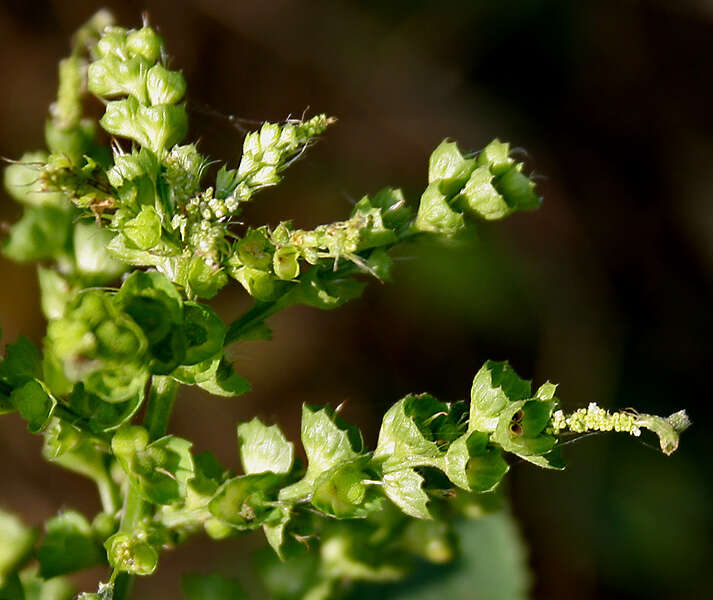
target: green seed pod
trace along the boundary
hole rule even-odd
[[[178,143],[185,137],[187,130],[187,116],[183,106],[163,105],[144,107],[133,96],[124,100],[114,101],[107,104],[106,111],[100,122],[102,126],[108,133],[132,139],[162,157],[168,148]]]
[[[299,250],[293,246],[283,246],[276,249],[273,258],[273,267],[275,274],[279,279],[286,280],[291,280],[296,279],[300,272],[299,257]]]
[[[257,300],[266,302],[274,299],[280,289],[273,275],[266,271],[245,266],[230,270],[230,275],[241,283],[247,292]]]
[[[126,37],[126,48],[131,54],[142,57],[146,60],[151,63],[155,62],[160,59],[164,50],[164,43],[162,38],[151,27],[144,26],[140,30],[132,32]]]
[[[236,249],[239,261],[246,266],[267,271],[273,260],[273,246],[262,231],[250,229],[246,235],[237,242]]]
[[[204,528],[207,535],[213,539],[218,540],[224,539],[234,534],[235,530],[224,522],[216,518],[209,518],[204,523]]]
[[[498,191],[493,184],[494,174],[486,167],[479,167],[473,171],[462,192],[455,200],[454,206],[467,213],[488,220],[497,220],[505,217],[512,213],[514,209]]]
[[[108,539],[104,545],[107,551],[107,558],[112,567],[118,570],[138,575],[151,575],[155,570],[158,563],[158,552],[149,543],[127,533],[119,532]]]
[[[501,142],[496,138],[482,150],[478,156],[477,161],[477,166],[487,167],[495,175],[499,175],[505,172],[513,166],[515,162],[509,155],[510,148],[508,143]]]
[[[187,343],[186,353],[182,364],[193,365],[214,356],[221,351],[226,331],[225,325],[210,307],[199,303],[191,302],[184,302],[183,327]]]
[[[105,512],[99,512],[93,520],[91,525],[92,531],[96,540],[103,544],[104,541],[116,532],[118,525],[118,521],[115,515]]]
[[[459,150],[456,143],[444,140],[433,152],[430,157],[428,178],[429,184],[438,182],[440,191],[446,195],[452,195],[458,192],[465,183],[475,167],[475,159],[465,159]]]
[[[62,130],[68,130],[78,126],[82,113],[81,96],[83,88],[83,69],[86,63],[81,59],[73,56],[61,60],[59,64],[59,85],[57,95],[57,101],[50,106],[50,112],[55,125]]]
[[[113,55],[123,60],[127,60],[129,58],[126,46],[126,29],[120,27],[112,26],[105,29],[101,37],[94,48],[94,51],[98,58]]]
[[[48,119],[45,125],[45,140],[48,148],[54,153],[65,155],[75,167],[79,167],[83,166],[85,162],[84,155],[88,153],[92,147],[97,127],[94,121],[87,119],[80,121],[77,126],[67,129],[62,129],[58,127],[53,119]]]
[[[74,229],[73,242],[75,261],[77,269],[88,282],[100,284],[109,282],[117,278],[126,270],[126,266],[112,257],[106,248],[113,236],[112,232],[93,223],[93,222],[76,222]]]
[[[177,71],[171,71],[159,64],[157,64],[149,69],[146,79],[146,84],[149,100],[152,105],[167,104],[174,104],[180,101],[183,97],[186,91],[186,82],[183,74]]]
[[[452,235],[465,228],[465,223],[462,215],[452,209],[447,200],[447,197],[442,193],[438,181],[428,185],[421,198],[416,220],[414,226],[417,230],[448,235]]]
[[[535,183],[522,173],[516,168],[511,168],[496,179],[494,184],[497,189],[502,195],[510,206],[518,210],[533,210],[539,207],[541,203],[541,199],[535,192]]]
[[[123,228],[123,234],[141,250],[148,250],[156,246],[161,239],[162,230],[161,225],[161,218],[152,206],[142,206],[141,210],[137,216],[126,223]]]
[[[47,205],[67,205],[67,200],[63,193],[49,192],[42,189],[41,176],[41,168],[46,163],[48,156],[46,152],[39,152],[30,152],[23,154],[20,160],[6,167],[4,175],[4,185],[9,194],[17,201],[23,204],[36,206]]]
[[[144,427],[126,425],[118,429],[113,436],[111,442],[112,452],[116,455],[126,460],[131,460],[136,453],[144,450],[147,446],[149,442],[149,436],[148,432]]]
[[[115,56],[111,55],[90,63],[88,70],[88,88],[91,93],[103,98],[108,98],[126,95],[133,95],[142,105],[148,102],[146,77],[149,64],[142,57],[135,57],[128,60],[123,60]]]

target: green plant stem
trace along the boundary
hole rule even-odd
[[[292,294],[288,292],[276,300],[269,302],[255,302],[249,310],[234,321],[229,326],[226,333],[224,345],[237,341],[248,331],[252,328],[291,304],[291,298]]]
[[[224,344],[226,346],[240,339],[247,332],[252,328],[258,325],[271,316],[290,306],[299,302],[298,298],[295,292],[299,291],[299,287],[293,287],[287,292],[275,300],[267,302],[262,302],[256,301],[251,308],[229,325],[226,334]],[[359,270],[355,265],[349,264],[331,273],[331,277],[336,278],[343,277]]]
[[[163,376],[153,376],[145,418],[145,425],[152,441],[166,435],[171,414],[176,397],[179,385],[176,381],[169,377]]]

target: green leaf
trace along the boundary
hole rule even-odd
[[[488,220],[500,220],[513,212],[514,208],[509,205],[494,185],[495,175],[486,167],[479,167],[473,171],[462,192],[455,202],[456,206],[468,214]]]
[[[468,429],[486,432],[493,432],[498,423],[498,417],[510,403],[531,397],[531,385],[529,381],[520,379],[507,362],[501,362],[487,361],[474,377],[471,392],[471,408]]]
[[[196,574],[189,574],[182,577],[182,586],[183,592],[187,600],[242,600],[246,597],[240,585],[237,580],[227,578],[219,574],[202,575]]]
[[[72,600],[76,594],[75,588],[66,580],[60,577],[46,580],[38,576],[34,570],[25,570],[20,574],[22,586],[25,594],[25,600]]]
[[[23,525],[19,518],[0,509],[0,538],[1,542],[0,547],[0,589],[7,576],[15,572],[24,562],[31,552],[37,535],[36,531]]]
[[[45,525],[46,533],[37,551],[37,555],[40,565],[40,573],[43,578],[51,578],[56,576],[74,572],[100,564],[104,561],[104,554],[100,546],[95,542],[89,522],[79,513],[72,511],[67,511],[49,520]]]
[[[411,517],[422,519],[432,519],[427,507],[429,497],[421,487],[425,479],[413,469],[403,469],[385,474],[383,478],[383,490],[386,495],[398,508]]]
[[[374,494],[370,494],[370,487],[364,482],[369,477],[365,469],[368,461],[367,457],[362,456],[354,460],[340,464],[321,474],[314,483],[314,489],[311,500],[312,505],[325,514],[341,519],[365,518],[378,507],[379,502],[384,499]]]
[[[115,299],[116,304],[132,318],[139,326],[148,340],[152,359],[148,366],[153,374],[168,374],[185,359],[186,345],[183,328],[183,309],[181,297],[173,284],[163,275],[157,272],[136,271],[125,281]]]
[[[441,192],[447,195],[455,194],[465,183],[475,167],[476,159],[465,159],[459,150],[456,143],[445,140],[432,152],[429,162],[428,184],[437,183]]]
[[[148,433],[142,428],[126,426],[116,433],[112,440],[112,448],[119,459],[121,466],[144,497],[151,502],[157,504],[168,504],[186,498],[188,481],[195,475],[193,459],[190,450],[192,443],[185,439],[169,435],[147,445]]]
[[[0,600],[26,600],[24,592],[19,578],[17,574],[13,573],[7,577],[0,577]]]
[[[116,403],[110,403],[85,389],[84,384],[80,383],[74,386],[66,402],[76,414],[87,420],[91,429],[99,434],[116,429],[133,417],[142,405],[145,393],[145,386],[141,385],[137,393],[128,400]]]
[[[212,373],[211,377],[205,380],[195,382],[198,386],[214,395],[232,397],[244,394],[250,390],[250,383],[245,379],[236,374],[231,364],[224,358],[219,362],[216,370]]]
[[[6,350],[6,354],[0,365],[0,380],[4,381],[13,387],[18,386],[31,379],[41,376],[42,371],[40,354],[38,349],[29,339],[22,335],[20,335],[15,343],[7,345]]]
[[[269,472],[239,476],[225,482],[218,490],[209,505],[210,512],[219,519],[239,530],[247,530],[254,529],[268,521],[275,511],[276,488],[283,479],[283,476]]]
[[[222,360],[222,353],[214,357],[212,357],[193,365],[186,365],[177,367],[171,374],[173,378],[182,383],[189,385],[196,385],[214,378],[217,370]]]
[[[488,167],[495,175],[499,175],[510,169],[516,163],[510,156],[510,148],[508,143],[501,142],[496,138],[485,147],[479,154],[477,158],[477,165],[480,167]]]
[[[439,447],[434,438],[435,436],[432,427],[439,415],[448,414],[448,406],[427,394],[408,396],[392,406],[383,418],[376,449],[374,453],[374,460],[380,463],[384,472],[399,471],[407,467],[424,466],[433,466],[441,469],[445,468],[445,453]],[[428,433],[428,439],[423,433]]]
[[[414,225],[417,230],[451,236],[465,228],[465,222],[463,216],[451,208],[446,195],[441,191],[439,181],[431,183],[422,194],[416,219]]]
[[[488,434],[476,431],[465,434],[453,443],[449,448],[446,455],[446,474],[453,483],[466,490],[480,492],[488,492],[495,488],[510,468],[502,457],[501,449],[488,445],[489,438]]]
[[[524,400],[513,402],[500,413],[497,426],[492,439],[506,451],[516,454],[521,457],[546,454],[552,450],[556,442],[554,437],[543,432],[554,407],[554,401]]]
[[[20,221],[13,225],[10,234],[3,247],[3,251],[7,257],[19,262],[31,262],[55,258],[66,253],[71,230],[73,214],[69,208],[49,205],[27,207]]]
[[[237,430],[240,455],[243,468],[246,474],[270,472],[281,474],[286,474],[290,472],[294,459],[294,445],[286,440],[283,434],[277,425],[266,426],[257,418],[253,418],[250,422],[239,424]]]
[[[299,277],[300,284],[290,292],[293,296],[295,302],[316,308],[328,310],[341,306],[347,302],[360,296],[365,288],[365,284],[350,277],[341,277],[335,276],[331,273],[325,273],[315,266],[306,271]]]
[[[72,297],[72,290],[68,281],[55,270],[38,266],[38,276],[41,298],[41,305],[44,316],[49,320],[61,318],[64,314],[65,307]]]
[[[513,167],[498,177],[495,181],[495,186],[505,199],[509,206],[516,210],[533,210],[538,208],[541,204],[542,200],[535,192],[535,183],[525,175],[517,168]]]
[[[34,379],[13,390],[10,399],[11,403],[19,412],[24,419],[28,422],[27,426],[30,433],[37,433],[46,427],[51,417],[57,402],[41,381]]]
[[[196,302],[185,302],[183,308],[183,327],[186,340],[186,352],[182,365],[194,365],[212,357],[219,353],[223,346],[226,330],[225,325],[210,307]]]
[[[161,225],[161,219],[154,207],[143,205],[138,215],[126,223],[123,228],[122,232],[139,250],[149,250],[155,247],[161,239],[162,228]]]
[[[452,563],[446,566],[421,567],[413,576],[399,584],[379,587],[363,585],[349,600],[364,600],[375,598],[386,600],[440,600],[444,598],[476,600],[525,600],[530,597],[532,577],[529,570],[527,552],[521,535],[514,520],[508,511],[501,512],[478,519],[459,522],[455,529],[459,538],[460,556]]]
[[[52,205],[56,206],[67,205],[65,194],[43,191],[40,176],[41,167],[47,162],[48,154],[43,151],[25,153],[17,162],[12,163],[5,168],[4,177],[4,186],[8,193],[18,202],[28,206]]]
[[[78,271],[92,283],[107,283],[119,277],[126,269],[126,265],[116,260],[107,250],[107,246],[114,236],[112,232],[93,223],[81,221],[75,224],[73,238],[75,258]]]
[[[144,106],[131,96],[123,100],[111,101],[106,106],[106,111],[99,124],[110,134],[129,138],[157,154],[161,154],[174,145],[181,142],[187,132],[187,116],[184,107],[174,105]]]
[[[313,492],[316,480],[323,473],[342,463],[356,459],[362,451],[363,443],[360,432],[355,428],[346,424],[337,418],[333,410],[328,407],[313,408],[304,403],[302,413],[301,435],[308,462],[307,470],[301,481],[280,490],[280,500],[287,501],[301,501],[309,498]]]

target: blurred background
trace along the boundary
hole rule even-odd
[[[296,441],[301,402],[345,404],[344,418],[359,425],[373,445],[383,410],[408,392],[428,391],[447,402],[467,397],[472,376],[485,359],[509,360],[523,377],[560,383],[558,395],[568,410],[592,403],[664,414],[686,407],[694,423],[679,452],[669,458],[630,437],[594,436],[568,447],[569,470],[555,474],[520,464],[508,476],[512,506],[529,549],[534,598],[708,598],[709,561],[713,547],[713,476],[710,434],[713,318],[713,3],[709,0],[570,0],[427,1],[169,0],[119,1],[1,0],[0,5],[0,155],[12,158],[43,146],[43,123],[56,89],[56,62],[67,53],[69,35],[100,6],[111,7],[121,25],[138,26],[144,9],[165,38],[174,66],[185,71],[192,128],[203,152],[238,165],[244,126],[308,112],[336,114],[340,122],[288,173],[284,184],[267,192],[244,215],[248,224],[274,223],[289,217],[301,228],[347,216],[351,201],[387,185],[401,186],[414,204],[425,185],[428,154],[444,136],[458,140],[462,149],[478,150],[496,136],[526,150],[527,169],[540,175],[541,210],[480,228],[477,237],[453,246],[425,243],[406,248],[389,285],[370,284],[362,300],[328,313],[298,307],[273,318],[274,342],[246,342],[233,353],[239,372],[252,380],[254,392],[235,400],[183,393],[172,422],[176,431],[236,467],[235,421],[257,415],[281,424]],[[41,438],[29,436],[18,418],[0,419],[0,504],[36,525],[66,506],[92,513],[100,509],[91,484],[40,461]],[[178,572],[214,568],[249,577],[248,551],[262,543],[258,535],[218,543],[198,539],[163,557],[159,575],[139,584],[137,599],[178,598]],[[33,267],[0,260],[0,319],[5,343],[23,332],[38,343],[44,332]],[[212,303],[227,321],[250,304],[236,283]],[[0,222],[14,222],[21,211],[3,191]],[[86,586],[105,574],[98,570],[76,580]]]

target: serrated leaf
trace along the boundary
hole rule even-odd
[[[427,507],[429,497],[421,487],[425,479],[413,469],[403,469],[405,470],[393,471],[384,475],[383,480],[383,491],[390,500],[406,514],[415,518],[424,519],[428,519],[432,518]]]
[[[304,403],[302,413],[301,437],[308,461],[307,470],[302,480],[281,490],[280,495],[280,500],[289,501],[298,501],[308,499],[312,494],[315,482],[321,474],[340,464],[357,458],[362,450],[363,444],[360,432],[355,428],[344,423],[336,417],[333,410],[328,407],[312,408]]]
[[[468,431],[474,431],[493,432],[498,424],[498,416],[510,403],[531,397],[531,385],[529,381],[520,379],[507,362],[487,361],[474,377],[471,392],[471,405]]]
[[[251,389],[250,383],[235,372],[232,365],[224,358],[219,361],[215,371],[212,372],[210,377],[202,381],[197,381],[196,384],[203,389],[215,395],[227,397],[232,397],[244,394]]]
[[[543,432],[555,403],[551,401],[530,400],[513,402],[500,413],[497,426],[492,439],[506,451],[516,454],[521,457],[546,454],[552,450],[556,442],[556,438]],[[518,423],[518,414],[522,415]]]
[[[414,225],[417,230],[450,236],[464,229],[465,225],[463,215],[452,209],[448,202],[447,196],[441,191],[439,181],[430,184],[422,194],[416,219]]]
[[[127,473],[146,499],[156,504],[169,504],[186,497],[188,481],[194,476],[194,468],[193,459],[190,451],[192,443],[182,438],[168,435],[153,442],[143,449],[137,451],[131,459],[122,462],[122,466],[128,469]]]
[[[294,459],[294,445],[286,440],[282,432],[277,425],[266,426],[258,418],[254,418],[250,422],[239,424],[237,430],[240,456],[243,468],[246,474],[269,472],[280,474],[290,473]]]
[[[0,380],[4,381],[14,387],[22,384],[31,379],[41,376],[42,370],[40,353],[36,346],[28,339],[24,336],[20,335],[15,343],[9,344],[6,348],[6,353],[4,358],[0,363]]]
[[[444,140],[432,153],[429,160],[428,184],[437,183],[441,192],[448,196],[457,193],[467,180],[475,167],[476,160],[464,158],[455,142]]]
[[[10,397],[10,402],[27,422],[27,428],[32,433],[37,433],[46,427],[51,417],[57,402],[44,385],[36,379],[31,379],[21,386],[14,389]]]
[[[429,427],[434,418],[443,413],[448,414],[448,406],[427,394],[409,396],[399,401],[389,409],[383,418],[376,449],[374,453],[374,461],[381,464],[384,472],[399,470],[407,467],[428,466],[444,469],[445,465],[444,460],[445,454],[434,440],[425,438],[424,433]]]

